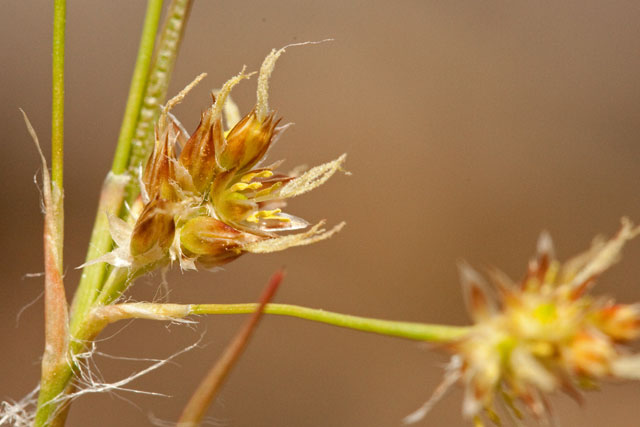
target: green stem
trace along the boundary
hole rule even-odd
[[[264,313],[276,315],[289,316],[350,329],[420,341],[439,342],[447,342],[461,338],[469,332],[470,327],[439,325],[386,320],[356,316],[287,304],[267,304],[264,309]],[[166,304],[144,303],[127,303],[95,308],[92,314],[93,321],[101,325],[98,329],[109,323],[119,320],[134,318],[141,318],[157,320],[170,320],[195,315],[236,314],[246,314],[255,312],[259,305],[255,303],[233,304]]]
[[[45,267],[46,271],[45,284],[45,348],[42,361],[41,385],[34,422],[34,426],[62,426],[67,414],[62,407],[51,402],[62,390],[57,379],[59,372],[67,367],[65,357],[68,347],[67,321],[67,306],[61,272],[63,267],[63,231],[64,219],[63,196],[64,134],[64,81],[66,0],[54,0],[54,7],[52,57],[52,123],[51,138],[52,160],[51,183],[44,183],[52,187],[44,190],[46,211],[45,220]]]
[[[269,304],[264,308],[265,313],[270,314],[288,316],[332,325],[345,328],[420,341],[443,342],[454,340],[468,333],[469,327],[462,327],[376,319],[350,315],[299,306],[286,304]],[[247,304],[206,304],[192,305],[190,309],[191,314],[228,314],[251,313],[257,309],[258,305],[254,303]]]
[[[131,283],[132,279],[128,277],[128,268],[113,268],[104,284],[104,285],[95,301],[95,305],[98,306],[107,305],[116,300],[121,294]]]
[[[72,371],[69,365],[59,365],[56,370],[51,372],[52,376],[50,381],[42,382],[39,397],[37,410],[33,426],[36,427],[51,426],[63,426],[66,418],[66,405],[63,403],[51,402],[64,393],[72,376]]]
[[[157,50],[151,66],[149,60],[152,56],[153,44],[149,40],[154,38],[158,28],[159,10],[162,2],[155,0],[149,0],[137,61],[131,85],[129,97],[114,159],[112,173],[107,177],[95,221],[86,261],[90,261],[107,253],[112,247],[112,240],[110,235],[107,213],[119,215],[125,196],[123,184],[130,196],[126,199],[132,202],[139,191],[135,173],[135,167],[126,167],[140,163],[140,158],[146,158],[153,143],[153,132],[150,133],[152,139],[150,143],[140,143],[139,134],[146,134],[146,129],[152,129],[157,116],[158,106],[164,99],[192,0],[174,0],[169,6],[163,27],[160,33]],[[72,310],[71,330],[72,335],[78,332],[88,311],[98,296],[105,281],[106,263],[97,263],[84,268],[74,300]],[[146,149],[146,156],[142,153]]]
[[[107,213],[118,215],[124,198],[124,189],[127,177],[121,174],[126,171],[133,130],[138,119],[142,97],[144,93],[157,30],[162,6],[162,0],[149,0],[140,47],[112,170],[105,180],[87,256],[87,261],[97,258],[110,250],[112,244],[108,223]],[[63,177],[64,74],[65,20],[66,5],[64,0],[54,0],[53,66],[52,141],[52,186],[62,191]],[[63,426],[68,406],[60,401],[54,402],[54,399],[63,395],[69,386],[73,374],[71,366],[65,362],[55,366],[42,380],[34,426],[57,425]],[[74,300],[70,325],[70,336],[87,335],[82,329],[83,321],[102,284],[106,267],[104,263],[85,267]],[[72,346],[69,352],[73,354],[79,351],[78,346]]]
[[[52,183],[60,189],[63,189],[63,163],[64,141],[64,76],[65,42],[66,6],[66,0],[54,0],[54,9],[53,40],[52,54],[53,56],[52,65],[52,132],[51,136],[52,148]]]
[[[112,241],[109,229],[108,214],[119,216],[125,195],[124,191],[126,183],[132,179],[126,174],[131,148],[131,143],[140,115],[140,111],[150,72],[150,66],[156,36],[163,4],[163,0],[149,0],[148,4],[135,66],[123,120],[121,127],[111,172],[107,177],[104,183],[86,258],[87,262],[100,257],[112,249]],[[105,263],[97,263],[84,268],[73,302],[72,313],[72,334],[77,329],[97,295],[105,279],[105,274],[107,267]]]
[[[55,241],[58,270],[63,271],[64,212],[64,189],[63,185],[64,157],[64,98],[65,92],[64,83],[65,59],[66,0],[54,0],[54,8],[52,54],[52,98],[51,143],[51,190],[54,202],[54,217],[47,220],[55,223],[56,232]]]
[[[146,89],[156,36],[162,10],[163,0],[148,0],[147,8],[139,48],[124,115],[111,171],[116,174],[121,174],[125,172],[128,165],[132,141],[138,121],[145,91]]]
[[[108,252],[112,246],[112,241],[109,229],[109,215],[117,216],[124,196],[125,187],[128,180],[126,175],[116,175],[109,173],[103,185],[94,226],[91,237],[86,259],[88,261],[96,259]],[[79,285],[74,297],[71,314],[71,322],[70,327],[72,336],[74,336],[78,328],[98,294],[103,283],[106,269],[106,263],[90,264],[83,269]]]

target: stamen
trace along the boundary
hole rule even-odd
[[[262,187],[262,183],[259,182],[249,183],[240,182],[235,184],[231,187],[229,191],[235,192],[238,191],[243,191],[247,189],[256,190]]]
[[[273,176],[273,172],[270,170],[266,169],[259,172],[251,172],[246,174],[241,178],[241,182],[247,183],[256,178],[269,178]]]
[[[260,219],[273,219],[278,220],[284,222],[290,222],[291,220],[286,217],[276,215],[283,211],[280,209],[275,209],[273,210],[264,210],[255,212],[249,216],[246,220],[247,222],[258,223]]]
[[[256,193],[257,194],[253,197],[256,202],[258,202],[262,201],[261,199],[266,197],[270,195],[278,190],[283,186],[283,182],[277,182],[271,186],[260,191]]]
[[[323,229],[324,221],[321,221],[309,230],[302,233],[278,237],[247,244],[243,248],[246,252],[257,253],[269,253],[284,250],[291,247],[307,245],[315,243],[329,238],[342,229],[345,223],[341,223],[329,230]]]

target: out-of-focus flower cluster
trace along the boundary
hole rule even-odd
[[[342,223],[327,232],[322,221],[306,231],[285,235],[277,234],[283,231],[302,230],[310,225],[305,220],[283,212],[287,199],[307,192],[326,182],[344,163],[346,155],[301,174],[290,176],[274,172],[279,163],[268,166],[258,166],[269,148],[285,130],[268,106],[268,82],[276,61],[284,49],[272,51],[262,65],[258,79],[258,100],[255,108],[241,119],[235,105],[228,97],[232,88],[242,80],[251,77],[243,71],[227,82],[213,98],[213,103],[202,115],[197,128],[190,136],[170,111],[201,78],[196,80],[165,106],[156,127],[154,149],[140,177],[141,197],[131,209],[133,222],[129,223],[114,217],[110,218],[111,234],[117,245],[116,249],[93,262],[103,262],[137,271],[171,261],[177,261],[183,269],[195,269],[198,264],[208,269],[229,262],[245,252],[261,253],[277,251],[326,239],[341,229]]]
[[[455,354],[448,366],[444,381],[425,405],[405,419],[408,424],[422,418],[451,385],[459,381],[466,387],[462,413],[479,427],[488,419],[499,425],[501,416],[508,416],[518,425],[523,416],[522,408],[536,419],[548,419],[550,407],[546,395],[559,389],[579,401],[582,389],[592,389],[602,379],[640,379],[640,355],[632,354],[626,345],[640,336],[640,304],[627,305],[615,303],[612,299],[591,297],[588,292],[599,275],[617,261],[624,243],[640,233],[640,229],[624,218],[622,227],[615,237],[608,241],[596,239],[589,250],[561,265],[555,258],[549,234],[543,233],[538,244],[538,257],[530,262],[526,276],[518,283],[511,281],[504,273],[494,270],[489,272],[495,286],[490,289],[481,277],[466,264],[461,264],[460,270],[469,310],[475,323],[467,335],[449,347]],[[498,303],[491,295],[497,295]]]

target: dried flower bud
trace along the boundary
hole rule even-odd
[[[275,113],[268,114],[263,121],[258,119],[254,109],[236,124],[229,132],[226,138],[226,143],[218,153],[218,163],[222,169],[243,171],[248,169],[255,165],[265,154],[278,132],[275,129],[280,120],[274,120]]]
[[[160,250],[163,254],[167,252],[172,243],[175,230],[175,227],[171,202],[156,198],[146,205],[135,225],[130,240],[130,253],[134,257],[144,254],[156,248]]]
[[[611,339],[605,334],[595,329],[591,331],[581,330],[573,337],[568,345],[562,349],[562,359],[567,368],[571,369],[572,373],[589,378],[603,378],[611,373],[611,363],[618,357],[618,353],[614,347]]]
[[[640,304],[634,304],[630,305],[609,303],[595,314],[593,320],[597,327],[613,339],[617,341],[628,341],[640,337]]]
[[[142,179],[147,200],[152,200],[158,198],[166,200],[176,200],[174,184],[171,182],[175,176],[174,169],[175,153],[174,148],[178,134],[174,126],[169,126],[161,135],[157,127],[156,129],[156,140],[154,149],[147,163],[143,174]]]
[[[202,116],[201,121],[196,130],[187,141],[179,157],[179,162],[189,173],[196,191],[200,193],[204,193],[210,185],[218,169],[216,161],[216,147],[222,145],[224,140],[222,125],[221,120],[219,117],[211,123],[211,119],[209,111]]]
[[[233,228],[217,219],[205,216],[198,216],[187,221],[180,229],[180,242],[183,253],[187,257],[195,259],[202,264],[206,266],[218,265],[231,260],[242,254],[242,246],[250,241],[256,241],[255,237],[242,232]]]

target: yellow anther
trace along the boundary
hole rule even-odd
[[[248,184],[243,182],[239,182],[230,187],[230,191],[235,192],[239,191],[243,191],[247,189],[256,190],[262,187],[262,184],[258,182]]]
[[[255,198],[259,198],[270,195],[272,193],[276,191],[282,187],[282,182],[278,182],[270,187],[264,189],[256,193]]]
[[[246,218],[246,222],[258,223],[260,219],[273,219],[285,222],[289,222],[290,220],[289,218],[276,215],[281,213],[281,209],[275,209],[273,210],[264,210],[255,212]]]
[[[254,179],[255,178],[268,178],[274,175],[272,171],[267,169],[259,172],[252,172],[244,175],[241,179],[242,182],[247,183]]]

